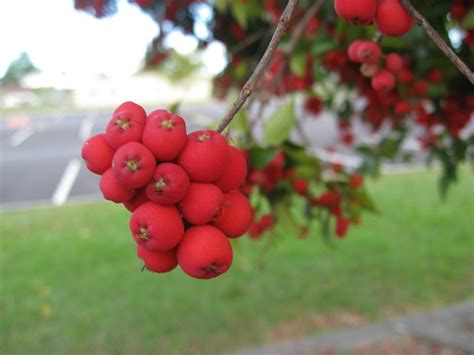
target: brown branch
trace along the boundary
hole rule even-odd
[[[233,56],[239,53],[248,47],[253,44],[267,34],[267,30],[261,30],[245,38],[242,42],[238,43],[235,47],[231,49],[230,54]]]
[[[217,127],[217,131],[221,133],[230,123],[236,114],[245,103],[248,98],[252,93],[256,85],[265,72],[269,64],[274,53],[280,42],[282,37],[288,28],[291,19],[298,1],[296,0],[289,0],[283,13],[279,21],[275,32],[267,48],[252,74],[242,88],[236,101],[228,111]]]
[[[324,0],[317,0],[306,10],[305,15],[302,19],[297,25],[291,35],[289,43],[287,47],[283,52],[283,56],[282,63],[277,72],[273,77],[270,85],[274,85],[273,86],[281,84],[283,75],[287,69],[289,65],[289,57],[294,50],[305,29],[309,23],[311,19],[315,16],[323,4]]]
[[[383,34],[377,31],[372,40],[374,43],[379,44],[380,44],[383,38]]]
[[[290,41],[287,47],[284,51],[285,55],[290,55],[294,50],[297,44],[305,29],[311,20],[318,12],[322,5],[325,0],[316,0],[307,10],[306,8],[305,14],[302,19],[297,25],[294,29],[291,35]]]
[[[474,73],[455,53],[444,41],[436,31],[431,25],[416,9],[409,0],[401,0],[402,4],[412,17],[417,25],[427,34],[440,49],[464,75],[473,85],[474,83]]]

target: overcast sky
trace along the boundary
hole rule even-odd
[[[75,11],[72,0],[1,0],[0,5],[0,78],[10,63],[22,52],[27,52],[35,65],[45,74],[53,78],[65,72],[68,76],[88,77],[103,73],[113,77],[126,77],[136,72],[141,65],[147,46],[158,32],[158,26],[139,7],[124,0],[118,0],[119,11],[114,16],[99,20],[83,12]],[[172,43],[182,52],[191,52],[195,47],[194,42],[176,33]],[[207,66],[211,68],[222,67],[222,49],[213,46],[206,58],[211,61]],[[213,59],[221,63],[212,63]],[[221,52],[220,56],[215,54]]]

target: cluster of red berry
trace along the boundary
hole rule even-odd
[[[339,238],[343,238],[347,235],[349,224],[360,224],[359,218],[352,215],[351,211],[358,202],[354,199],[353,192],[361,188],[364,182],[363,176],[357,172],[353,173],[346,172],[341,164],[335,163],[328,167],[344,184],[334,185],[329,184],[321,191],[310,179],[299,177],[291,166],[290,157],[280,150],[267,165],[259,169],[250,166],[246,182],[241,189],[245,194],[250,194],[256,186],[270,201],[275,194],[281,194],[286,189],[288,193],[295,193],[303,197],[307,203],[307,208],[317,211],[326,210],[335,220],[335,235]],[[247,234],[253,239],[258,239],[266,232],[271,231],[278,221],[278,216],[271,214],[260,215],[256,210]],[[304,237],[308,231],[305,225],[299,233]]]
[[[246,232],[252,220],[252,208],[247,198],[238,190],[246,179],[247,165],[244,154],[237,148],[229,145],[226,139],[214,130],[202,130],[187,134],[185,122],[182,117],[165,110],[156,110],[148,115],[142,107],[132,102],[125,102],[115,110],[104,133],[93,136],[86,141],[82,149],[82,156],[91,172],[101,175],[100,188],[105,199],[122,204],[133,213],[130,220],[130,229],[137,245],[137,254],[143,261],[148,270],[156,272],[169,272],[179,264],[183,271],[192,277],[206,279],[216,277],[229,269],[233,256],[232,248],[228,238],[238,238]]]
[[[361,65],[360,69],[363,76],[371,78],[371,85],[374,90],[381,92],[387,92],[394,88],[396,81],[395,75],[401,74],[400,80],[404,80],[403,74],[401,72],[404,66],[403,59],[396,53],[391,53],[385,56],[384,60],[383,67],[378,63],[381,57],[381,50],[378,44],[372,41],[366,40],[354,40],[348,48],[348,56],[351,61],[362,64]]]
[[[389,36],[402,36],[410,30],[413,24],[412,18],[403,6],[399,0],[335,0],[334,5],[336,13],[343,19],[356,25],[370,25],[374,23],[382,34]]]

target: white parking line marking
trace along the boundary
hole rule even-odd
[[[95,118],[90,116],[84,119],[81,123],[79,130],[79,137],[81,141],[84,141],[90,137],[94,123]]]
[[[59,183],[56,188],[51,200],[52,204],[56,206],[61,206],[66,202],[68,197],[77,177],[80,170],[81,164],[80,159],[73,159],[69,161],[69,162],[64,171]]]
[[[34,130],[30,127],[26,127],[26,128],[18,130],[11,136],[9,141],[11,146],[15,147],[20,145],[22,143],[34,133]]]

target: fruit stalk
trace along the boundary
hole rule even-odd
[[[252,74],[242,88],[237,99],[217,127],[217,131],[220,133],[228,126],[236,114],[245,103],[248,98],[252,93],[255,87],[265,72],[270,62],[275,51],[279,45],[282,37],[287,30],[298,1],[296,0],[289,0],[281,17],[279,20],[277,27],[267,48]]]
[[[401,3],[413,18],[417,25],[429,36],[442,52],[446,55],[465,77],[469,80],[471,84],[474,84],[474,73],[455,53],[444,41],[437,32],[431,25],[426,18],[423,17],[412,4],[409,0],[401,0]]]

